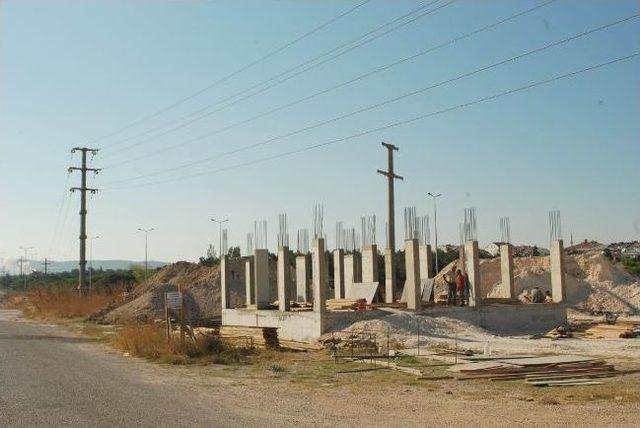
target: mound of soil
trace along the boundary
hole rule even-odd
[[[155,320],[164,318],[164,292],[181,290],[184,294],[187,321],[192,325],[207,325],[219,318],[221,314],[220,277],[219,267],[209,267],[182,261],[163,267],[146,281],[136,287],[128,297],[127,302],[107,312],[101,316],[93,317],[99,322],[111,324],[123,324],[133,322],[151,322]],[[245,284],[243,259],[230,259],[230,298],[233,306],[244,302],[244,292]]]

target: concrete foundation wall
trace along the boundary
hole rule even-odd
[[[255,304],[255,284],[254,263],[254,259],[252,255],[245,260],[245,293],[246,298],[245,305],[251,305]]]
[[[469,306],[476,306],[480,305],[482,300],[480,278],[479,256],[478,241],[466,241],[464,247],[464,255],[465,271],[468,276],[469,282]]]
[[[416,310],[421,308],[420,270],[419,261],[418,239],[409,239],[405,241],[405,260],[406,278],[404,296],[405,294],[407,305],[407,309],[412,310]]]
[[[269,308],[271,301],[271,294],[269,276],[269,265],[268,250],[264,249],[254,249],[254,271],[255,297],[255,303],[259,309]]]
[[[374,245],[367,245],[362,247],[362,255],[361,259],[362,263],[362,282],[368,283],[375,282],[379,282],[378,274],[377,253],[377,247],[374,243]]]
[[[433,277],[433,255],[430,243],[425,245],[419,245],[419,263],[420,279],[424,279]]]
[[[290,311],[290,301],[292,297],[291,292],[291,279],[289,255],[289,251],[288,247],[281,247],[278,249],[277,270],[278,302],[280,311]]]
[[[296,280],[297,302],[308,302],[312,301],[312,288],[311,265],[311,256],[307,254],[305,255],[296,256]]]
[[[566,301],[565,272],[565,263],[563,241],[561,240],[551,242],[550,255],[551,285],[552,300],[557,303]]]
[[[336,249],[333,253],[333,264],[334,270],[333,274],[334,282],[334,299],[343,299],[345,296],[345,257],[343,249]]]
[[[508,298],[512,298],[516,297],[514,288],[513,259],[513,247],[509,244],[502,244],[500,247],[501,282],[501,297]]]

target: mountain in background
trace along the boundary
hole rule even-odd
[[[128,269],[132,265],[137,265],[144,266],[144,261],[118,260],[93,260],[92,265],[93,269],[97,270],[101,269],[108,270]],[[54,273],[70,271],[78,268],[78,261],[49,261],[48,272]],[[0,273],[16,274],[20,274],[20,261],[15,259],[4,259],[0,258]],[[44,271],[44,266],[41,260],[27,260],[24,264],[24,272],[40,271]],[[149,269],[153,269],[167,265],[169,263],[158,261],[154,261],[150,260],[148,263]],[[87,269],[89,266],[89,262],[87,262]]]

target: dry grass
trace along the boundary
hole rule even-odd
[[[25,315],[31,318],[52,320],[59,319],[65,319],[84,318],[99,310],[116,299],[122,294],[119,290],[111,292],[103,292],[95,291],[88,295],[81,295],[75,290],[68,288],[46,288],[40,287],[25,294],[16,294],[6,299],[5,306],[22,310]]]
[[[122,327],[116,334],[113,340],[113,346],[132,355],[155,361],[174,364],[206,363],[229,364],[247,362],[251,351],[247,349],[234,347],[222,341],[219,337],[211,335],[205,336],[197,336],[195,342],[188,338],[183,341],[177,338],[167,343],[164,328],[156,325],[143,325],[133,324]]]

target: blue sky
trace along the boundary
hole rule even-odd
[[[564,239],[609,241],[640,239],[640,167],[640,61],[638,57],[571,78],[321,148],[244,167],[233,166],[354,134],[422,114],[426,114],[640,51],[640,19],[635,19],[456,82],[247,151],[215,159],[216,154],[263,141],[366,107],[640,12],[636,1],[557,1],[511,21],[316,98],[178,148],[157,152],[296,100],[530,8],[544,1],[457,1],[303,74],[166,135],[149,138],[182,122],[188,114],[225,99],[353,39],[422,5],[418,2],[374,0],[279,53],[170,110],[108,138],[99,139],[202,88],[270,52],[357,4],[349,1],[0,1],[0,225],[0,257],[16,257],[20,246],[35,246],[32,256],[65,259],[77,258],[78,194],[66,195],[64,188],[79,183],[77,172],[67,179],[66,168],[80,161],[68,152],[74,146],[92,144],[102,149],[91,165],[105,170],[89,184],[105,190],[89,199],[89,236],[101,235],[94,243],[94,258],[143,258],[143,238],[137,227],[155,227],[150,240],[152,258],[168,261],[197,258],[218,237],[210,216],[229,217],[229,242],[243,246],[255,219],[268,219],[271,247],[276,243],[277,213],[288,213],[292,242],[297,228],[311,227],[313,203],[323,203],[330,248],[336,220],[358,227],[360,215],[377,214],[379,243],[384,244],[386,185],[376,169],[387,166],[381,140],[398,145],[396,172],[406,178],[396,186],[397,236],[402,242],[402,207],[416,206],[419,214],[432,214],[426,192],[440,192],[438,223],[439,242],[456,242],[464,207],[476,207],[481,246],[499,238],[498,217],[510,216],[513,242],[548,245],[547,211],[561,209]],[[131,179],[210,157],[212,161],[137,180]]]

